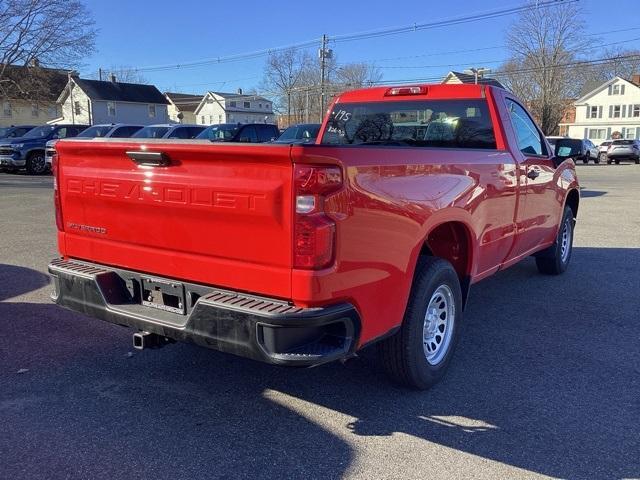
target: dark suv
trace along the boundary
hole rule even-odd
[[[201,139],[207,139],[213,142],[233,142],[262,143],[269,142],[279,137],[280,133],[276,125],[268,124],[252,123],[254,124],[225,124],[211,125],[201,132],[196,138]]]
[[[88,125],[72,125],[58,124],[56,125],[46,125],[34,128],[21,137],[9,139],[5,139],[0,142],[0,167],[9,170],[16,170],[25,168],[29,174],[38,175],[46,172],[47,168],[45,157],[45,151],[46,145],[49,140],[74,137],[88,127]]]
[[[633,160],[636,164],[640,164],[640,140],[614,140],[609,147],[607,151],[607,163],[610,164],[613,162],[618,165],[622,159]]]

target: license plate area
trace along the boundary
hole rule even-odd
[[[141,277],[142,305],[173,313],[186,315],[185,290],[184,285],[179,282],[165,280],[152,277],[145,277]]]

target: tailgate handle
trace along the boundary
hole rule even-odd
[[[168,155],[163,152],[137,151],[129,151],[125,153],[129,158],[139,165],[148,166],[166,166],[170,165],[170,159]]]

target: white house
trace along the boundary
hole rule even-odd
[[[570,138],[588,138],[596,145],[607,139],[614,137],[629,139],[640,139],[640,75],[634,75],[630,81],[620,77],[615,77],[599,86],[579,99],[575,102],[576,110],[575,121],[570,123],[560,123],[560,127]]]
[[[208,125],[226,123],[274,123],[274,115],[271,101],[261,96],[248,94],[243,94],[241,89],[236,93],[207,92],[194,112],[197,124]]]
[[[195,110],[199,105],[203,98],[203,95],[180,93],[165,92],[165,96],[169,102],[168,107],[168,113],[170,122],[175,123],[194,124],[196,123]]]
[[[47,123],[97,124],[112,123],[125,123],[145,125],[160,123],[168,123],[167,100],[163,94],[153,85],[123,83],[117,82],[113,75],[109,81],[89,80],[81,79],[76,76],[70,76],[66,86],[60,95],[58,99],[62,116]]]

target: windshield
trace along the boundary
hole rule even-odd
[[[56,126],[51,126],[42,126],[34,128],[25,134],[23,138],[45,138],[49,137],[52,132],[56,129]]]
[[[496,143],[492,124],[486,100],[474,99],[453,99],[449,100],[392,101],[382,102],[336,104],[331,112],[321,143],[333,145],[385,145],[423,147],[496,149]]]
[[[168,131],[170,127],[152,126],[148,126],[143,128],[134,134],[131,138],[162,138]]]
[[[101,126],[96,126],[90,127],[85,130],[76,137],[87,138],[105,137],[113,127],[110,125],[105,125]]]
[[[221,124],[211,126],[202,131],[196,138],[201,139],[208,139],[212,141],[227,141],[232,139],[239,129],[238,125],[231,125]]]
[[[14,127],[2,127],[4,128],[0,128],[0,138],[4,138],[6,137],[12,132],[13,128]]]
[[[319,131],[320,125],[293,125],[295,126],[288,127],[281,135],[278,139],[278,141],[302,140],[311,140],[315,139]]]

